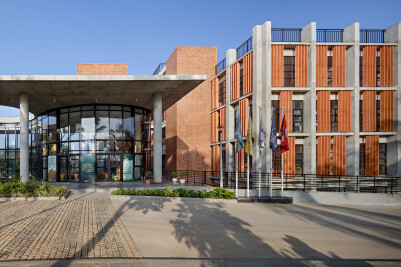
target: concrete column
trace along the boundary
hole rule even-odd
[[[305,93],[304,98],[304,132],[308,132],[311,134],[304,139],[304,173],[309,174],[316,174],[316,24],[314,21],[302,28],[301,35],[301,42],[309,43],[308,54],[308,83],[309,91]]]
[[[347,137],[346,142],[346,175],[359,175],[359,168],[360,164],[359,160],[360,148],[359,138],[360,140],[359,117],[360,90],[359,83],[359,68],[360,46],[360,36],[359,23],[353,23],[353,24],[345,28],[343,34],[343,41],[346,43],[353,43],[353,46],[346,50],[346,86],[352,90],[351,97],[351,130],[354,135]]]
[[[401,23],[398,23],[385,30],[384,37],[384,41],[387,43],[396,43],[394,51],[394,72],[395,84],[396,90],[394,94],[394,112],[395,130],[396,134],[388,138],[387,152],[388,176],[401,176]]]
[[[270,149],[268,148],[269,136],[271,128],[271,113],[270,109],[271,103],[271,28],[271,22],[267,21],[262,25],[258,25],[253,28],[253,84],[252,111],[253,117],[252,117],[255,141],[253,147],[253,170],[259,170],[259,119],[259,107],[262,107],[262,115],[266,132],[266,136],[267,148],[262,150],[261,161],[262,172],[266,172],[270,171]]]
[[[226,151],[225,149],[226,157],[226,172],[234,172],[235,170],[234,165],[235,167],[234,155],[235,157],[235,151],[233,147],[230,142],[230,140],[234,139],[235,124],[234,113],[234,107],[230,104],[231,100],[231,71],[230,66],[236,62],[236,49],[228,49],[226,52]]]
[[[28,181],[29,177],[29,98],[27,93],[21,93],[20,96],[20,175],[23,182]]]
[[[154,94],[154,108],[153,112],[154,116],[153,115],[154,122],[153,145],[153,182],[156,183],[162,183],[162,93],[159,92]]]

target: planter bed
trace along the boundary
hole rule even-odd
[[[113,190],[111,193],[112,196],[141,196],[164,197],[162,198],[169,197],[180,198],[203,199],[235,199],[236,197],[235,192],[228,190],[224,188],[214,188],[208,191],[204,190],[195,191],[185,187],[186,188],[179,188],[172,190],[167,188],[150,190],[152,189],[136,190],[138,189],[121,189]]]
[[[4,201],[8,202],[9,201],[17,201],[34,200],[62,200],[67,199],[71,192],[69,189],[64,195],[60,197],[56,196],[40,197],[16,197],[0,198],[0,202]]]
[[[71,192],[64,187],[56,187],[47,182],[36,182],[32,179],[26,182],[23,182],[16,178],[9,181],[0,183],[0,201],[23,200],[46,200],[63,199],[67,198],[70,193]]]

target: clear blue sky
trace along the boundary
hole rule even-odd
[[[47,75],[76,74],[76,63],[129,63],[129,74],[152,74],[159,63],[165,62],[176,46],[218,46],[218,60],[224,58],[226,49],[237,47],[252,35],[252,27],[268,20],[272,21],[272,27],[302,27],[312,21],[317,22],[317,28],[343,28],[357,21],[361,28],[386,28],[401,21],[401,0],[345,0],[329,1],[321,0],[313,1],[301,0],[271,1],[266,0],[256,1],[249,0],[211,1],[207,0],[195,1],[154,0],[150,1],[88,0],[34,0],[0,0],[0,74],[42,74]],[[6,111],[0,105],[0,117],[19,116],[18,112]]]

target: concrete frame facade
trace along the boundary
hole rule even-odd
[[[234,155],[234,146],[229,144],[234,144],[234,108],[245,96],[252,104],[252,112],[253,130],[256,140],[253,145],[253,152],[252,169],[258,170],[259,153],[254,152],[258,151],[259,125],[259,110],[261,106],[268,144],[271,128],[271,104],[272,96],[284,91],[291,91],[295,94],[300,94],[304,102],[303,119],[303,133],[289,133],[289,137],[295,137],[296,144],[303,144],[303,169],[305,174],[317,174],[317,138],[321,136],[346,136],[346,163],[345,174],[355,176],[360,175],[360,148],[361,138],[367,136],[379,136],[380,140],[387,143],[387,176],[401,176],[401,40],[401,22],[384,30],[384,43],[360,43],[360,26],[357,22],[343,29],[343,43],[317,43],[317,34],[316,23],[312,22],[301,29],[301,42],[272,42],[272,23],[268,21],[261,25],[255,26],[252,31],[252,37],[253,45],[249,52],[237,59],[235,49],[228,49],[226,53],[226,68],[211,80],[225,76],[226,86],[226,104],[218,107],[211,108],[211,114],[225,108],[226,112],[226,137],[224,142],[226,146],[226,171],[235,172]],[[272,87],[272,45],[282,45],[286,48],[302,45],[308,45],[308,82],[307,87]],[[360,132],[359,126],[360,106],[360,93],[367,90],[384,91],[394,91],[394,131],[380,132]],[[351,91],[351,132],[317,132],[317,90],[328,90],[336,92],[343,91]],[[362,47],[371,45],[381,46],[394,46],[394,87],[360,87],[360,51]],[[329,46],[342,45],[346,46],[346,82],[345,87],[334,87],[318,88],[316,84],[316,61],[317,45],[325,45]],[[243,59],[247,54],[252,52],[253,62],[252,68],[253,80],[253,88],[251,94],[232,100],[230,95],[232,83],[231,78],[232,66]],[[267,146],[261,153],[262,172],[270,172],[270,163],[271,157],[270,150]],[[211,141],[211,147],[219,144]]]

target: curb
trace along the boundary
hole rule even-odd
[[[63,200],[67,199],[71,192],[69,189],[65,194],[65,195],[60,198],[58,197],[30,197],[26,198],[24,197],[6,198],[0,198],[0,201],[8,202],[11,201],[17,201],[34,200],[38,201],[45,200]]]
[[[178,201],[185,201],[209,203],[237,203],[237,199],[221,199],[203,198],[205,199],[199,198],[195,198],[175,197],[171,197],[151,196],[146,196],[126,195],[113,195],[109,194],[109,198],[111,199],[118,200],[123,200],[140,199],[157,200]]]

